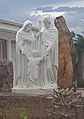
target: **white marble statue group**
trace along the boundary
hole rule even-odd
[[[20,30],[17,32],[16,37],[16,78],[14,83],[14,87],[25,88],[34,88],[32,89],[39,88],[46,88],[53,87],[57,86],[57,76],[58,58],[58,32],[56,28],[52,22],[51,23],[51,18],[47,16],[44,16],[42,21],[39,20],[39,24],[41,22],[43,23],[43,27],[39,29],[39,31],[35,38],[35,34],[33,33],[32,26],[32,22],[29,20],[25,21],[25,22]]]

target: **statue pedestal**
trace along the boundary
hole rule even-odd
[[[38,88],[40,87],[30,88],[25,88],[13,87],[12,89],[12,93],[20,93],[27,94],[31,96],[36,96],[41,95],[52,94],[53,93],[53,89],[56,89],[57,87],[58,86],[55,86],[51,87],[42,87]]]
[[[49,111],[48,113],[47,110],[47,109],[49,110],[54,108],[54,104],[53,106],[52,101],[53,99],[51,95],[34,96],[30,96],[26,94],[20,94],[16,93],[18,94],[12,93],[0,93],[0,115],[2,118],[9,119],[9,118],[12,119],[18,119],[22,116],[19,115],[25,114],[23,115],[28,117],[28,119],[31,119],[56,119],[56,115],[55,114],[54,118],[52,114],[52,118],[51,117],[50,115],[50,118],[48,116]]]

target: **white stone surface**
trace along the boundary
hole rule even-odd
[[[7,43],[7,59],[11,61],[11,40],[8,40]]]
[[[12,93],[19,93],[26,94],[32,96],[45,95],[49,94],[53,94],[53,89],[57,89],[57,87],[53,86],[55,87],[45,87],[47,88],[44,87],[40,88],[42,87],[32,88],[22,88],[16,87],[12,88]]]
[[[57,87],[57,76],[58,58],[58,32],[56,28],[52,23],[49,17],[45,16],[42,21],[44,25],[39,31],[36,38],[35,39],[34,34],[32,31],[32,25],[31,21],[27,20],[23,25],[21,29],[17,32],[16,37],[16,79],[15,79],[13,87],[12,92],[17,93],[35,94],[35,95],[46,94],[52,93],[53,89]]]

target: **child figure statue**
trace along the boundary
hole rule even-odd
[[[41,64],[44,60],[47,55],[45,55],[42,57],[40,57],[38,50],[34,49],[32,53],[33,56],[28,58],[29,62],[28,64],[27,77],[27,82],[25,86],[27,88],[40,87],[40,76]]]

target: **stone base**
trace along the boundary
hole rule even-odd
[[[16,93],[18,94],[11,93],[7,94],[9,93],[0,93],[0,117],[1,117],[5,119],[17,119],[21,118],[21,115],[27,116],[28,118],[29,119],[56,119],[56,116],[53,117],[53,115],[49,116],[48,117],[49,112],[46,110],[49,110],[55,107],[54,106],[52,103],[53,98],[52,97],[51,95],[35,96],[37,97],[30,96],[26,94],[20,94]]]
[[[27,94],[31,96],[36,96],[41,95],[52,94],[53,93],[53,89],[57,89],[57,87],[55,86],[53,87],[44,87],[38,88],[40,87],[30,88],[25,88],[13,87],[12,89],[12,93],[20,93]]]

